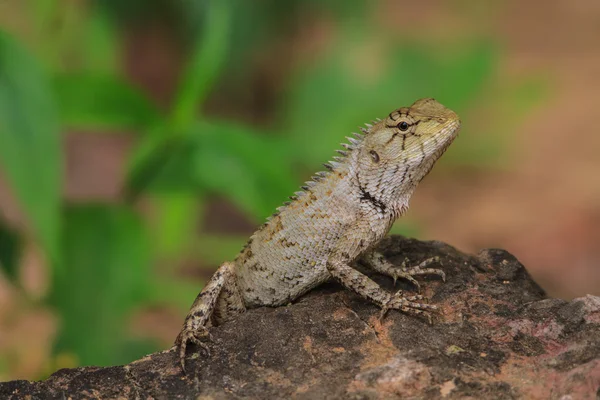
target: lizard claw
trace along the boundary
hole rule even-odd
[[[385,316],[389,310],[391,308],[387,305],[389,304],[389,300],[387,304],[382,307],[380,313],[379,318],[379,322],[382,323]]]
[[[185,359],[188,343],[193,343],[202,349],[208,357],[210,355],[210,351],[206,343],[208,341],[213,341],[212,335],[210,333],[205,327],[199,327],[194,330],[188,329],[187,327],[182,330],[175,341],[175,345],[179,350],[179,361],[183,373],[187,374],[185,366]]]
[[[389,309],[396,309],[408,314],[425,316],[430,324],[434,323],[432,322],[431,312],[438,312],[439,308],[435,305],[431,305],[427,304],[429,299],[421,295],[406,296],[401,289],[389,297],[391,298],[384,304],[383,304],[380,315],[380,322],[386,314]]]
[[[410,275],[402,272],[403,271],[395,271],[394,276],[393,275],[394,283],[393,281],[394,287],[395,287],[397,279],[400,278],[406,279],[408,281],[416,287],[416,290],[419,294],[421,291],[421,287],[418,281]]]
[[[446,283],[446,276],[445,272],[439,269],[429,268],[425,268],[428,264],[437,263],[441,265],[440,258],[436,256],[426,260],[414,267],[407,267],[409,260],[405,259],[401,265],[399,270],[393,274],[395,275],[394,280],[397,278],[403,278],[409,281],[417,288],[417,292],[421,292],[420,284],[416,280],[413,276],[422,275],[436,275],[441,277],[442,281]]]
[[[415,286],[418,293],[422,291],[419,283],[411,274],[406,272],[407,268],[406,267],[407,259],[405,259],[400,268],[402,269],[394,269],[391,274],[393,279],[393,286],[395,289],[398,278],[404,279],[408,281]]]

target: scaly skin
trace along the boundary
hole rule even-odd
[[[371,250],[387,233],[396,219],[405,212],[414,189],[455,138],[460,127],[460,120],[456,114],[432,99],[420,99],[411,106],[398,109],[389,114],[385,120],[369,125],[348,142],[340,157],[326,165],[328,172],[318,174],[297,193],[292,202],[282,207],[261,227],[253,234],[235,261],[224,263],[196,299],[175,342],[179,349],[183,369],[187,343],[195,343],[206,349],[204,342],[209,336],[206,326],[210,323],[219,324],[234,317],[248,308],[285,305],[315,287],[333,278],[345,287],[382,308],[382,317],[388,309],[396,309],[411,314],[430,316],[429,312],[436,310],[435,305],[423,304],[421,295],[409,296],[400,291],[392,294],[384,290],[369,278],[351,266],[360,259],[378,272],[397,278],[405,278],[418,285],[412,276],[428,274],[444,275],[442,271],[424,267],[435,260],[428,260],[419,266],[395,268],[380,255]]]

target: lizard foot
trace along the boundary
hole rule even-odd
[[[185,366],[185,359],[188,343],[192,343],[200,347],[208,356],[210,352],[206,342],[214,340],[206,327],[201,326],[194,329],[184,327],[178,336],[175,342],[175,346],[179,349],[179,360],[183,372],[186,373]]]
[[[406,296],[400,289],[398,292],[394,293],[382,308],[380,315],[380,322],[384,317],[389,309],[394,309],[399,310],[405,313],[415,315],[428,317],[427,318],[430,324],[432,324],[431,312],[439,312],[439,308],[436,306],[423,303],[423,301],[428,301],[428,299],[421,295]]]
[[[402,278],[407,280],[413,284],[417,289],[418,292],[422,291],[420,285],[413,276],[426,275],[436,275],[441,277],[444,283],[446,280],[445,272],[439,269],[429,268],[425,268],[429,265],[435,263],[440,264],[440,260],[437,256],[425,260],[418,265],[413,267],[408,267],[409,260],[405,259],[399,268],[394,268],[389,272],[394,281],[394,287],[398,278]]]
[[[399,278],[407,280],[415,286],[418,292],[422,290],[419,283],[415,278],[415,276],[424,275],[436,275],[441,277],[443,281],[445,281],[446,275],[441,269],[428,268],[429,265],[434,264],[440,264],[440,258],[436,256],[425,260],[416,266],[412,267],[409,266],[410,261],[406,259],[398,266],[393,264],[386,260],[382,254],[375,252],[370,252],[363,256],[362,261],[372,268],[375,271],[393,278],[394,286]]]

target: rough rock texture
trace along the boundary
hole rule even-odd
[[[89,367],[58,371],[43,382],[16,381],[0,384],[0,399],[23,398],[39,399],[54,398],[148,398],[223,399],[233,398],[364,399],[432,399],[436,398],[511,399],[595,399],[600,397],[600,297],[587,296],[570,302],[547,298],[515,257],[505,251],[494,249],[483,250],[476,256],[464,254],[441,242],[422,242],[395,236],[384,240],[380,247],[383,253],[398,264],[406,257],[415,263],[438,255],[449,278],[445,285],[433,278],[422,283],[425,293],[444,309],[431,326],[424,320],[391,311],[380,324],[378,309],[335,284],[329,284],[308,294],[287,307],[253,309],[233,321],[210,330],[215,339],[209,356],[197,355],[188,360],[188,377],[181,375],[175,352],[171,350],[150,355],[129,365],[103,368]],[[376,281],[391,290],[391,279],[372,274]],[[412,289],[399,282],[398,287]]]

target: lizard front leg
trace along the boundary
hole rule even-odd
[[[376,283],[366,276],[350,266],[351,260],[348,254],[343,252],[333,252],[330,256],[327,263],[327,268],[332,277],[346,288],[351,290],[358,294],[362,297],[376,304],[382,308],[381,319],[389,309],[396,309],[409,314],[426,316],[431,323],[430,313],[437,310],[436,306],[418,302],[425,299],[423,295],[413,295],[407,296],[401,291],[392,294],[383,289]]]
[[[428,259],[413,267],[408,267],[409,259],[405,259],[401,265],[397,266],[387,261],[383,255],[375,251],[370,251],[361,256],[362,262],[375,271],[384,275],[392,277],[395,285],[398,278],[406,279],[416,286],[417,290],[420,291],[420,285],[413,276],[426,275],[436,275],[441,277],[445,283],[445,274],[441,269],[427,268],[429,264],[439,263],[439,257],[433,257]]]
[[[238,289],[235,277],[234,263],[226,262],[217,270],[208,283],[195,300],[186,318],[182,329],[175,342],[175,346],[179,348],[179,356],[182,369],[185,373],[185,357],[187,345],[190,342],[195,344],[208,351],[205,341],[211,338],[207,329],[207,325],[214,313],[214,317],[220,322],[226,319],[232,314],[243,312],[245,308],[244,304]]]

